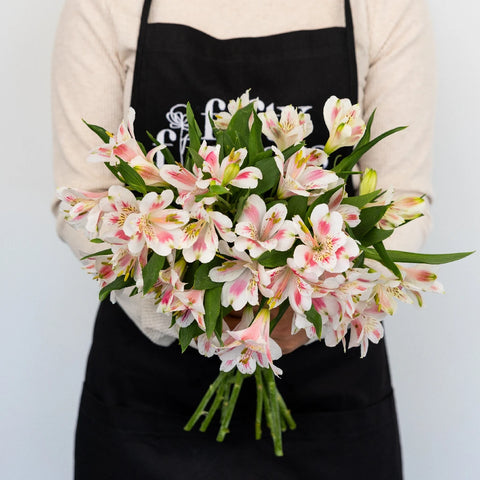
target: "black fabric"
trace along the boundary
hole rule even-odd
[[[275,458],[268,431],[260,442],[253,437],[255,400],[254,381],[247,380],[242,390],[229,433],[223,444],[216,443],[214,423],[206,433],[183,432],[183,427],[206,389],[218,374],[219,358],[206,359],[190,348],[182,355],[177,343],[167,348],[155,345],[143,335],[118,306],[103,301],[97,316],[81,401],[76,434],[75,473],[77,480],[116,479],[140,479],[145,480],[197,478],[258,479],[290,479],[319,478],[340,480],[352,477],[373,480],[402,478],[399,439],[385,344],[370,345],[367,357],[360,360],[358,348],[344,352],[342,347],[328,348],[322,342],[303,347],[275,362],[285,371],[279,386],[298,424],[297,430],[284,434],[285,458]],[[207,103],[216,106],[238,96],[249,88],[267,104],[308,106],[315,126],[314,133],[307,139],[309,146],[325,144],[328,133],[323,126],[323,104],[331,94],[357,100],[357,85],[353,29],[349,1],[346,5],[347,27],[295,32],[256,38],[219,40],[186,26],[147,23],[149,4],[147,0],[142,16],[131,105],[138,111],[135,126],[136,136],[147,145],[146,129],[155,135],[165,134],[179,152],[183,149],[185,101],[189,100],[197,113],[206,111]]]

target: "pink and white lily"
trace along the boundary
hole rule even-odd
[[[357,227],[360,223],[360,209],[355,206],[341,203],[345,195],[345,191],[343,187],[336,192],[332,196],[329,201],[328,205],[330,212],[334,211],[339,213],[342,217],[345,223],[352,228]]]
[[[136,142],[133,129],[133,125],[135,117],[135,112],[133,108],[129,108],[127,118],[120,125],[116,135],[109,133],[110,137],[110,141],[106,144],[100,146],[89,154],[88,160],[92,162],[107,162],[112,166],[120,164],[119,157],[127,163],[136,157],[144,154]]]
[[[217,128],[222,130],[226,130],[234,114],[239,110],[245,107],[251,103],[255,103],[254,107],[256,111],[256,104],[259,98],[250,99],[249,94],[249,90],[248,90],[235,100],[230,100],[227,107],[228,111],[219,113],[215,115],[214,123]],[[250,120],[250,129],[253,122],[253,115]]]
[[[366,126],[361,116],[361,110],[358,104],[352,106],[350,99],[340,99],[332,95],[325,104],[323,112],[325,123],[329,131],[330,136],[324,148],[325,153],[330,155],[339,148],[356,145],[365,133]]]
[[[198,182],[202,180],[204,176],[203,172],[198,166],[194,165],[191,172],[181,165],[163,165],[160,170],[160,174],[164,180],[178,190],[178,197],[175,201],[189,211],[195,205],[195,197],[198,195],[202,195],[208,192],[208,186],[200,187]],[[215,197],[206,197],[201,202],[202,204],[209,205],[215,202]]]
[[[294,253],[295,264],[304,271],[309,278],[317,278],[325,271],[333,273],[341,273],[351,267],[351,259],[359,255],[359,248],[357,243],[343,232],[343,217],[337,212],[330,212],[327,204],[320,204],[313,209],[310,219],[313,231],[313,235],[298,214],[292,219],[298,225],[299,237],[303,244],[296,247]]]
[[[107,197],[107,192],[99,192],[99,193],[80,190],[74,188],[64,187],[57,188],[57,197],[61,200],[60,209],[64,214],[64,220],[77,229],[86,228],[87,232],[91,233],[95,233],[100,219],[101,211],[99,204],[102,198]]]
[[[238,236],[235,242],[235,248],[240,251],[249,250],[250,255],[255,258],[259,257],[264,252],[273,250],[282,251],[286,251],[291,248],[296,238],[296,225],[290,220],[286,220],[287,209],[284,204],[275,204],[267,211],[265,201],[259,196],[255,194],[249,196],[245,203],[237,224],[235,228],[235,232]]]
[[[287,265],[270,270],[271,282],[268,288],[272,291],[273,295],[268,295],[268,306],[272,309],[280,305],[288,298],[290,305],[295,312],[301,315],[310,310],[312,303],[312,294],[314,289],[311,283],[303,276],[303,272],[294,263],[290,257],[287,261]]]
[[[269,335],[270,327],[270,313],[269,309],[261,309],[257,314],[250,326],[250,323],[253,318],[253,312],[251,308],[246,308],[241,321],[234,330],[227,331],[223,347],[219,349],[218,354],[222,362],[220,368],[221,371],[229,371],[236,367],[242,374],[252,374],[255,372],[257,365],[264,368],[271,368],[277,377],[283,372],[273,364],[273,361],[281,357],[281,349]]]
[[[369,342],[377,344],[384,335],[384,330],[381,321],[385,318],[386,314],[378,311],[374,303],[361,302],[357,304],[356,311],[350,323],[350,335],[349,348],[361,346],[361,358],[365,357],[367,353]]]
[[[191,290],[180,291],[176,291],[174,295],[174,299],[169,309],[170,312],[178,312],[175,318],[177,325],[182,328],[186,328],[195,321],[202,330],[206,329],[204,319],[205,312],[203,300],[205,291],[201,290],[197,290],[189,289]]]
[[[123,229],[127,218],[130,214],[139,212],[139,204],[136,198],[132,192],[124,187],[119,185],[114,185],[109,188],[107,196],[101,199],[100,204],[100,208],[103,213],[99,234],[100,238],[107,242],[115,244],[118,243],[123,244],[130,239],[130,236],[125,234]]]
[[[233,225],[231,219],[222,213],[209,208],[205,208],[199,204],[195,204],[190,215],[197,220],[189,224],[184,228],[181,240],[183,251],[183,256],[187,262],[191,263],[198,260],[202,263],[208,263],[214,258],[218,248],[219,241],[218,234],[224,240],[228,242],[234,242],[236,237],[231,230]]]
[[[261,170],[256,167],[248,167],[240,169],[248,153],[246,147],[233,151],[220,162],[219,156],[220,154],[220,144],[213,147],[207,145],[204,140],[198,153],[204,160],[202,170],[211,177],[197,181],[197,186],[201,188],[207,188],[211,185],[219,185],[225,187],[229,185],[244,189],[256,188],[258,184],[258,180],[263,178]]]
[[[422,216],[424,214],[425,206],[425,201],[422,197],[418,197],[406,195],[396,196],[393,191],[393,189],[390,189],[381,196],[378,201],[374,202],[377,204],[384,205],[390,204],[383,218],[378,222],[377,227],[386,230],[391,230],[396,228],[409,221]]]
[[[272,277],[266,272],[263,266],[252,260],[248,254],[237,250],[228,246],[227,242],[221,241],[219,248],[221,254],[233,258],[232,260],[228,260],[221,265],[210,270],[209,276],[213,282],[223,283],[222,289],[221,302],[224,307],[232,306],[235,311],[239,311],[248,304],[254,306],[259,304],[259,291],[266,297],[271,296],[272,292],[268,288]]]
[[[313,125],[309,114],[300,112],[300,113],[291,105],[283,108],[281,112],[280,121],[272,107],[265,112],[258,115],[262,122],[262,133],[277,146],[282,151],[291,146],[300,142],[310,134],[313,130]]]
[[[164,190],[160,195],[154,192],[147,193],[139,203],[139,213],[133,213],[128,216],[124,223],[123,230],[126,235],[130,237],[129,244],[130,251],[134,254],[138,254],[143,248],[145,244],[155,252],[160,255],[165,256],[171,253],[172,249],[181,247],[181,240],[183,233],[181,229],[189,220],[189,215],[187,211],[171,208],[167,208],[173,201],[174,195],[171,190]]]
[[[293,155],[286,161],[282,152],[275,147],[271,147],[275,154],[275,163],[280,172],[280,178],[277,193],[277,197],[282,199],[297,195],[309,197],[313,191],[326,190],[330,186],[337,182],[338,178],[336,174],[332,172],[311,164],[311,149],[302,148],[297,153]]]

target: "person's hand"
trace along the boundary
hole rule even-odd
[[[302,329],[294,335],[291,334],[291,327],[293,315],[294,314],[293,310],[289,307],[271,334],[271,338],[275,340],[280,347],[284,355],[292,352],[309,341],[304,329]],[[232,331],[240,321],[243,311],[232,311],[225,319],[226,322]],[[273,309],[271,312],[271,319],[275,318],[278,313],[278,309]]]

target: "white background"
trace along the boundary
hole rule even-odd
[[[55,235],[53,218],[49,210],[54,190],[51,169],[51,135],[49,97],[50,59],[55,28],[63,0],[9,2],[1,17],[1,100],[0,129],[2,133],[1,184],[1,304],[2,308],[0,360],[0,477],[4,480],[37,479],[60,480],[72,478],[74,428],[79,397],[97,302],[97,287],[80,268],[68,249]],[[478,310],[480,255],[476,254],[468,260],[442,267],[440,271],[447,293],[442,297],[427,296],[423,311],[408,306],[386,324],[391,366],[400,420],[406,480],[463,480],[480,478],[480,383],[480,354],[478,348],[480,317]],[[434,207],[435,228],[424,250],[430,253],[478,249],[480,232],[479,200],[480,160],[479,148],[480,128],[479,5],[471,0],[458,0],[454,3],[430,1],[438,52],[438,106],[435,157],[436,201]]]

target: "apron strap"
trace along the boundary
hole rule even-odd
[[[145,0],[142,11],[141,20],[139,30],[137,45],[135,64],[134,71],[134,76],[133,83],[138,82],[142,71],[143,57],[144,47],[149,14],[152,0]],[[133,89],[130,103],[135,109],[137,105],[137,99],[138,89]]]
[[[347,46],[347,51],[349,63],[350,75],[350,85],[351,99],[352,103],[358,103],[358,90],[357,67],[355,52],[355,47],[354,28],[352,14],[349,0],[345,0],[345,18],[346,24]]]

